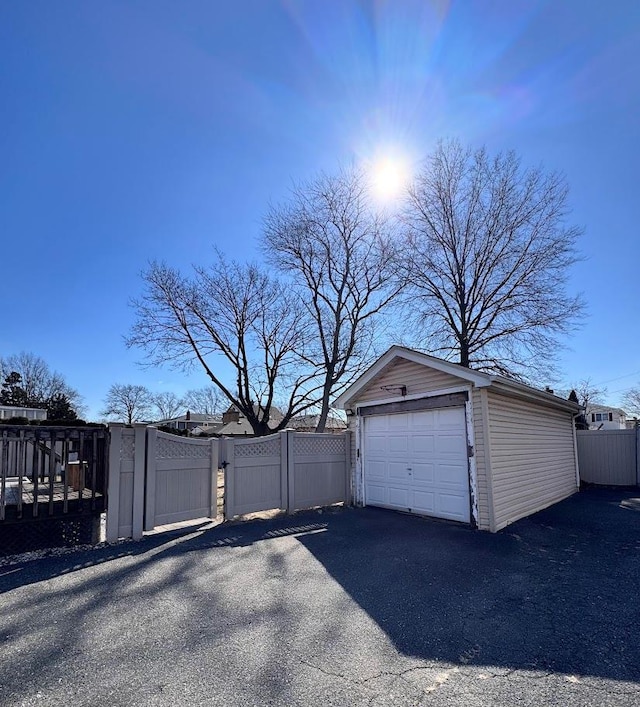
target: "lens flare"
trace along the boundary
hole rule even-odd
[[[410,171],[406,163],[399,158],[385,157],[374,162],[371,175],[372,189],[375,197],[381,201],[392,201],[401,197],[409,183],[410,175]]]

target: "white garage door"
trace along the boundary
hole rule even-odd
[[[470,521],[470,510],[466,430],[464,408],[454,407],[422,411],[364,417],[364,462],[365,504],[398,509],[426,515],[466,522]]]

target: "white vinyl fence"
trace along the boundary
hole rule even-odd
[[[616,486],[632,486],[640,484],[640,427],[630,430],[591,430],[577,431],[577,446],[580,476],[582,481],[594,484]]]
[[[350,500],[349,468],[350,434],[320,434],[285,431],[261,438],[194,439],[168,434],[142,424],[129,427],[114,423],[110,428],[107,540],[111,542],[121,538],[140,539],[144,533],[158,526],[196,518],[215,517],[217,510],[217,475],[219,466],[225,469],[225,520],[252,512],[280,509],[288,512]]]
[[[225,439],[222,453],[225,467],[225,518],[229,519],[239,515],[266,510],[281,509],[288,512],[350,500],[350,480],[348,471],[350,467],[350,432],[339,434],[298,433],[291,431],[283,431],[269,436],[251,439]]]

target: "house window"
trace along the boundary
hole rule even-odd
[[[605,421],[613,422],[613,413],[611,412],[605,413],[607,412],[598,413],[592,414],[592,422],[607,422]]]

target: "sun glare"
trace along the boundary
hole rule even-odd
[[[400,197],[408,185],[410,174],[407,165],[401,160],[397,158],[384,158],[376,161],[372,167],[372,186],[374,194],[377,199],[385,202],[392,201]]]

